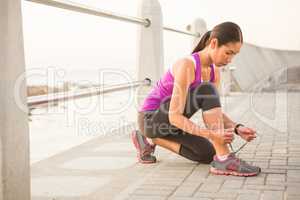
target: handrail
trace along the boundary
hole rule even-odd
[[[135,17],[133,17],[122,15],[108,11],[99,9],[97,8],[93,8],[89,6],[74,2],[66,0],[25,0],[27,1],[46,5],[54,7],[73,11],[97,16],[105,17],[119,20],[138,24],[143,25],[146,27],[150,26],[150,24],[149,20]]]
[[[64,92],[50,93],[45,95],[33,96],[27,98],[27,103],[29,108],[32,108],[40,106],[51,103],[55,103],[69,100],[81,98],[94,96],[105,93],[124,90],[127,89],[137,87],[143,85],[149,85],[151,84],[151,80],[147,78],[145,80],[141,81],[136,81],[123,84],[116,84],[109,86],[104,87],[104,86],[82,89],[75,91]]]
[[[133,23],[145,26],[145,27],[149,27],[151,25],[151,21],[149,19],[145,19],[141,18],[128,16],[111,12],[109,11],[96,8],[93,8],[89,6],[74,2],[66,0],[25,0],[27,1],[46,5],[50,6],[64,9],[92,15],[110,18],[119,20],[131,23]],[[196,37],[200,37],[200,34],[196,32],[190,32],[164,26],[163,29],[165,30],[174,32],[188,35]]]
[[[164,30],[170,31],[174,32],[188,35],[196,37],[200,37],[200,33],[196,32],[194,33],[186,31],[178,30],[173,28],[167,27],[163,27]]]

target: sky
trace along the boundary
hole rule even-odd
[[[47,67],[52,66],[69,69],[90,69],[102,67],[121,68],[134,68],[136,64],[136,43],[137,25],[100,17],[77,13],[30,2],[22,1],[23,26],[26,66],[28,68]],[[299,12],[300,6],[300,0],[253,0],[249,1],[233,0],[222,1],[218,0],[159,0],[162,9],[164,25],[182,30],[196,18],[203,18],[206,22],[209,30],[215,25],[224,21],[232,21],[239,24],[243,32],[245,42],[270,48],[296,50],[300,50],[300,16]],[[192,37],[164,31],[164,49],[165,65],[169,65],[176,59],[190,52]],[[137,11],[139,4],[139,0],[73,0],[74,2],[83,3],[90,6],[130,16],[137,16]]]

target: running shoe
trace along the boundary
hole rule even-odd
[[[137,156],[140,163],[148,164],[151,163],[155,163],[156,161],[156,157],[152,155],[154,153],[156,145],[152,145],[147,141],[146,137],[141,134],[138,130],[134,130],[131,134],[131,138],[134,145],[137,150]]]
[[[261,171],[261,168],[256,166],[251,165],[239,158],[233,153],[231,153],[226,160],[222,161],[219,160],[215,154],[214,159],[211,163],[211,165],[210,172],[217,175],[226,175],[243,176],[247,177],[248,176],[254,176],[258,175]]]

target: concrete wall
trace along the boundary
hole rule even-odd
[[[288,67],[300,66],[300,51],[296,51],[278,50],[260,47],[253,45],[245,43],[242,48],[240,54],[237,55],[230,66],[237,68],[232,73],[235,79],[242,91],[249,91],[253,90],[254,86],[261,84],[265,84],[266,79],[284,69]]]

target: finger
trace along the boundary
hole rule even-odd
[[[255,132],[247,131],[243,132],[242,133],[247,135],[250,136],[255,135]]]
[[[251,137],[252,140],[256,138],[257,137]]]
[[[235,134],[232,132],[226,132],[225,131],[224,136],[230,136]]]
[[[246,134],[250,137],[256,136],[257,135],[253,132],[251,132]]]
[[[249,128],[246,127],[244,131],[245,132],[249,134],[253,133],[253,131]]]
[[[224,143],[229,144],[233,142],[230,140],[225,140]]]
[[[225,137],[224,140],[229,140],[233,141],[234,138],[232,137]]]
[[[226,135],[225,134],[224,139],[233,139],[234,137],[234,135]]]
[[[224,133],[229,133],[234,134],[234,129],[226,129],[225,128]]]
[[[251,128],[248,129],[253,133],[256,133],[256,130]]]
[[[249,137],[248,140],[251,141],[257,137]]]

